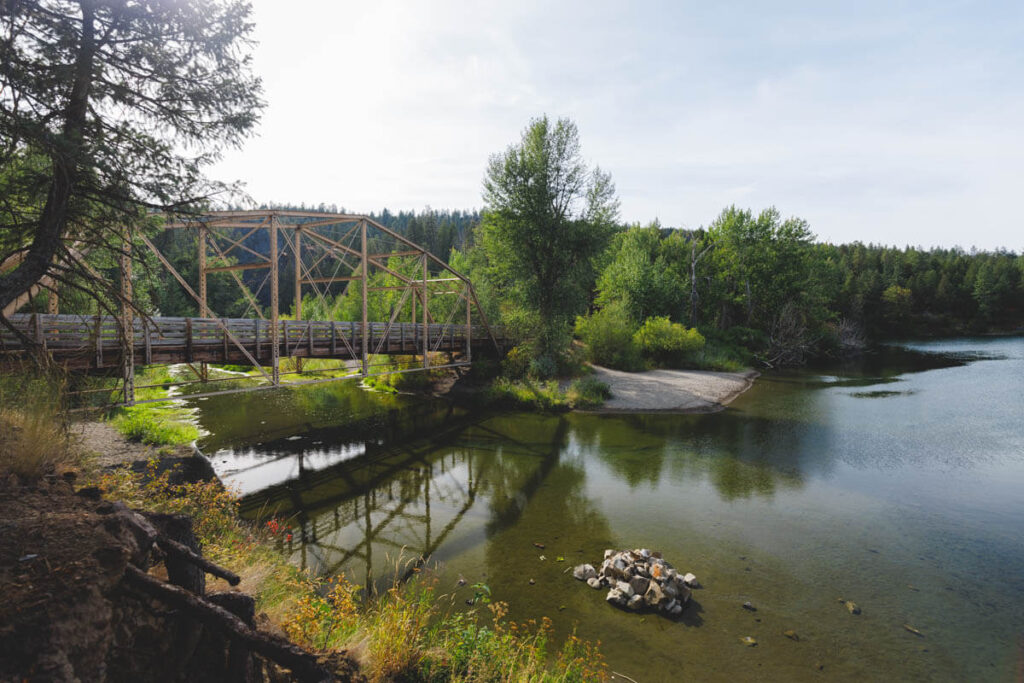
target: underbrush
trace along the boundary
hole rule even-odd
[[[443,378],[446,371],[442,369],[422,370],[422,358],[415,357],[400,359],[385,355],[374,356],[373,363],[379,367],[371,368],[371,372],[388,374],[375,374],[364,379],[363,384],[371,389],[387,393],[414,393],[426,391],[437,381]]]
[[[610,395],[609,386],[593,377],[584,377],[575,380],[564,390],[557,380],[540,381],[528,378],[518,379],[498,378],[485,390],[484,399],[489,403],[504,408],[551,411],[563,411],[571,409],[590,409],[600,407]]]
[[[124,501],[134,508],[191,515],[204,556],[242,576],[241,588],[255,597],[258,611],[266,613],[294,642],[318,653],[346,649],[358,656],[364,673],[371,681],[601,681],[609,679],[607,667],[597,645],[569,636],[561,648],[552,653],[551,620],[518,624],[506,619],[507,607],[504,603],[490,603],[488,587],[478,584],[473,609],[458,612],[454,596],[438,594],[435,580],[419,574],[406,584],[396,584],[382,595],[367,597],[360,588],[339,577],[315,578],[288,563],[282,551],[294,533],[286,520],[271,519],[254,526],[237,516],[237,498],[217,482],[171,485],[168,472],[158,475],[155,460],[146,474],[134,473],[126,468],[103,474],[96,481],[108,498]]]
[[[19,373],[5,373],[0,380],[0,472],[14,474],[23,479],[33,480],[60,469],[77,463],[78,455],[68,431],[65,416],[60,410],[63,384],[58,378]]]

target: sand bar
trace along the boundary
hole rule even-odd
[[[609,385],[612,396],[599,411],[606,412],[655,412],[700,413],[715,412],[722,409],[751,386],[759,373],[753,370],[738,372],[723,372],[688,370],[671,370],[663,369],[632,373],[594,366],[595,377]]]

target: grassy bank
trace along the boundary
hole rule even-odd
[[[170,485],[167,472],[157,477],[154,460],[148,476],[123,469],[98,476],[96,483],[105,491],[106,496],[138,508],[191,515],[205,556],[243,576],[242,589],[256,597],[257,608],[283,629],[294,642],[318,652],[346,649],[357,657],[370,680],[475,681],[523,680],[538,681],[606,680],[608,672],[597,647],[571,635],[560,648],[553,647],[551,621],[516,623],[506,619],[506,604],[490,601],[489,588],[477,585],[475,606],[467,611],[457,611],[454,596],[441,594],[427,573],[377,596],[365,596],[359,588],[341,579],[312,577],[288,563],[280,549],[293,532],[286,520],[271,519],[254,526],[238,518],[236,498],[216,482]]]
[[[556,380],[538,380],[527,378],[516,380],[505,378],[496,378],[486,389],[483,394],[484,400],[493,406],[525,410],[560,411],[575,409],[592,409],[600,407],[610,395],[608,385],[592,377],[587,376],[573,380],[567,385]]]
[[[177,445],[188,444],[198,438],[199,432],[191,421],[188,410],[171,402],[148,403],[115,409],[109,416],[109,421],[126,438],[148,444],[159,445]],[[175,379],[166,366],[155,366],[147,368],[136,376],[136,384],[141,387],[136,392],[136,401],[166,398]]]

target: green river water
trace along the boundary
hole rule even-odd
[[[852,365],[764,375],[726,410],[711,415],[487,413],[429,398],[372,394],[346,382],[191,401],[205,434],[200,444],[224,480],[242,490],[244,514],[289,517],[296,533],[281,549],[295,562],[318,573],[344,573],[358,583],[380,587],[407,571],[401,560],[428,555],[427,566],[461,606],[476,582],[487,583],[495,599],[509,602],[514,620],[550,616],[560,634],[577,624],[580,636],[601,642],[611,668],[639,681],[708,680],[1024,680],[1024,338],[995,338],[919,343],[887,350]],[[678,569],[695,573],[703,585],[679,621],[619,611],[565,570],[581,562],[599,563],[605,548],[659,549]],[[856,601],[862,614],[852,616],[837,599]],[[740,643],[746,635],[757,639],[756,648]],[[794,629],[799,642],[782,635]]]

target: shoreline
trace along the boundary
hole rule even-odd
[[[582,412],[599,413],[642,413],[697,414],[719,412],[750,388],[760,373],[752,369],[739,372],[724,372],[693,370],[672,370],[662,369],[633,373],[611,369],[595,365],[593,376],[609,386],[612,396],[599,408]]]

